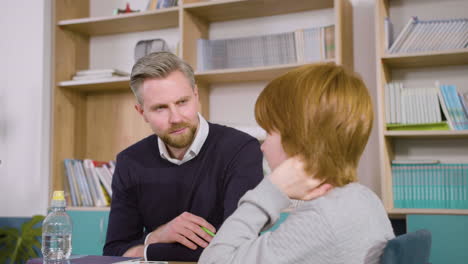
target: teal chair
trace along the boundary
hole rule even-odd
[[[394,239],[389,240],[385,248],[381,258],[381,264],[429,264],[429,260],[432,240],[431,231],[424,229],[419,230],[395,237]]]

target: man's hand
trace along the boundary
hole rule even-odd
[[[159,227],[149,234],[146,244],[159,243],[173,243],[177,242],[193,250],[197,249],[197,245],[206,248],[212,237],[202,230],[200,226],[203,226],[214,233],[216,232],[216,229],[204,219],[200,217],[187,212],[185,212],[173,219],[173,220]]]
[[[298,157],[294,157],[288,159],[282,163],[270,174],[269,179],[284,193],[290,198],[300,200],[311,200],[320,197],[333,187],[329,184],[325,184],[321,185],[323,181],[316,179],[311,175],[308,175],[304,169],[304,162]]]

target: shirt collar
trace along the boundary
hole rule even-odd
[[[174,164],[180,165],[192,159],[198,155],[202,147],[205,142],[209,132],[209,127],[208,122],[204,119],[200,113],[198,113],[199,121],[199,127],[197,131],[194,139],[190,147],[189,147],[182,160],[175,159],[170,156],[167,148],[164,142],[158,137],[158,144],[160,155],[163,159],[165,159]]]

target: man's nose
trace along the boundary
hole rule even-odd
[[[177,107],[172,107],[170,113],[170,123],[178,123],[182,121],[182,116],[179,111]]]

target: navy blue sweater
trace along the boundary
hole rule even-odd
[[[186,211],[201,217],[206,220],[218,229],[226,218],[237,208],[238,201],[246,191],[252,189],[263,179],[262,162],[262,154],[257,140],[249,135],[228,127],[209,123],[209,134],[198,155],[190,161],[180,165],[176,165],[160,157],[156,136],[152,135],[134,144],[117,155],[116,169],[112,181],[112,188],[113,192],[104,255],[122,255],[130,248],[136,245],[143,244],[147,234]],[[178,243],[166,244],[150,244],[147,250],[147,260],[188,261],[197,261],[202,251],[201,246],[196,250],[192,250]]]

